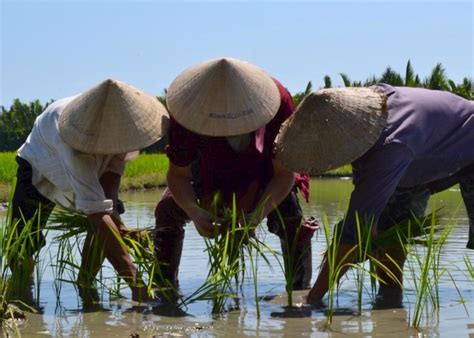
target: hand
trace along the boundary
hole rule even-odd
[[[195,208],[189,216],[195,225],[198,232],[201,236],[206,237],[212,238],[216,234],[215,230],[215,226],[212,219],[209,214],[206,210],[199,208]]]

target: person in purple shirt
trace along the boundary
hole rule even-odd
[[[372,127],[375,114],[368,118],[360,116],[350,117],[351,113],[360,108],[342,109],[334,96],[342,89],[335,89],[314,93],[312,98],[307,98],[308,111],[316,116],[321,103],[310,102],[323,98],[324,104],[331,106],[334,112],[341,115],[342,119],[325,118],[324,127],[326,132],[337,121],[339,130],[345,129],[346,138],[338,147],[339,154],[347,153],[352,164],[354,187],[342,229],[342,237],[336,260],[338,264],[354,262],[357,252],[353,249],[358,241],[356,227],[357,221],[366,226],[371,226],[371,232],[374,236],[414,215],[422,218],[430,195],[458,183],[469,216],[469,235],[467,248],[474,249],[474,102],[447,92],[417,88],[395,87],[385,84],[379,84],[366,90],[373,90],[382,95],[382,106],[383,123],[379,129]],[[376,274],[387,283],[380,283],[379,298],[396,299],[401,300],[402,271],[405,260],[405,252],[402,247],[394,248],[378,248],[378,256],[394,276],[381,269]],[[317,304],[328,290],[328,266],[325,262],[307,300],[309,304]],[[359,142],[360,137],[352,137],[362,119],[366,129],[361,128],[361,136],[375,131],[373,141],[367,143],[366,149],[358,154],[355,160],[350,158],[352,147]],[[317,133],[321,125],[306,123],[306,129],[298,132],[300,138],[304,138],[306,133]],[[294,170],[311,165],[305,162],[288,167]],[[348,102],[361,99],[362,95],[347,97]],[[299,110],[295,115],[295,122],[299,116]],[[325,162],[324,156],[318,160]],[[395,265],[387,255],[394,259]],[[333,141],[328,137],[327,142]]]
[[[212,237],[214,233],[213,215],[209,211],[217,193],[220,197],[218,208],[232,208],[233,195],[236,199],[237,213],[247,221],[257,225],[266,217],[269,230],[284,240],[286,231],[291,245],[298,234],[296,251],[299,262],[293,288],[311,288],[311,240],[314,230],[314,222],[302,222],[302,213],[296,193],[295,185],[299,187],[307,199],[309,176],[289,172],[273,157],[273,142],[281,125],[294,111],[291,95],[279,82],[254,65],[232,58],[221,58],[200,63],[186,70],[173,81],[167,92],[167,103],[171,117],[166,153],[170,161],[167,177],[168,186],[155,210],[156,224],[154,242],[156,256],[161,266],[156,282],[163,287],[170,284],[178,286],[178,271],[182,252],[185,223],[192,221],[201,236]],[[274,210],[277,205],[283,222]],[[286,250],[284,241],[281,246]]]

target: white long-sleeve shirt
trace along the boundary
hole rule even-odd
[[[106,172],[110,172],[123,175],[126,162],[136,157],[139,152],[106,155],[88,154],[78,151],[72,148],[62,140],[59,134],[58,123],[59,117],[65,106],[76,97],[72,96],[54,102],[36,119],[32,131],[25,142],[18,151],[18,155],[30,163],[33,169],[32,183],[42,195],[54,202],[67,207],[72,207],[87,214],[102,212],[113,213],[113,201],[106,198],[104,191],[99,181],[100,177]]]

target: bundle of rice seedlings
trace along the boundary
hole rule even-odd
[[[90,226],[86,215],[73,209],[61,207],[55,209],[46,228],[49,231],[55,231],[56,233],[53,240],[58,243],[60,256],[57,261],[57,266],[58,276],[55,278],[60,282],[69,282],[77,284],[75,278],[71,280],[65,279],[62,276],[65,271],[76,272],[80,269],[78,265],[74,260],[74,255],[70,254],[72,250],[77,249],[81,252],[79,245],[89,230]],[[119,229],[120,233],[117,237],[125,247],[129,248],[130,254],[138,268],[140,274],[145,272],[151,277],[155,270],[156,262],[154,251],[151,229],[145,228],[127,228],[118,218],[113,219],[120,225]],[[89,254],[98,259],[103,259],[102,247],[96,248],[87,248]],[[95,280],[92,284],[99,284],[107,289],[107,287],[101,277],[97,278],[94,275]],[[109,288],[109,294],[118,294],[119,291]],[[90,287],[90,285],[78,285],[80,290]],[[92,241],[94,246],[101,246],[97,241]],[[148,285],[150,295],[152,286],[151,283]],[[119,278],[116,283],[120,284]],[[60,286],[56,288],[60,291]]]
[[[202,300],[211,300],[213,305],[212,314],[219,314],[225,311],[228,299],[238,299],[238,294],[237,290],[240,282],[244,279],[244,275],[246,270],[246,263],[250,262],[255,293],[255,298],[257,302],[257,314],[260,316],[257,289],[257,262],[258,257],[263,258],[265,262],[270,263],[263,249],[269,249],[265,244],[258,240],[255,236],[256,225],[252,224],[252,220],[247,220],[242,214],[242,217],[237,217],[235,196],[234,195],[232,209],[226,208],[219,209],[219,217],[216,216],[218,208],[214,208],[213,218],[215,219],[215,226],[214,237],[205,239],[206,251],[209,261],[209,272],[206,280],[197,290],[187,297],[182,299],[180,306],[186,306],[194,302]],[[235,280],[235,286],[231,281]],[[241,280],[238,276],[242,276]],[[217,201],[218,197],[214,199]]]

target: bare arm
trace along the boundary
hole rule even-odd
[[[197,200],[191,181],[191,165],[183,167],[177,166],[170,162],[170,163],[167,175],[167,182],[168,186],[171,191],[176,202],[186,213],[194,223],[198,231],[201,236],[210,237],[214,236],[214,229],[210,215],[197,204]]]
[[[291,190],[294,184],[294,178],[293,173],[287,170],[278,160],[274,159],[272,163],[273,164],[274,174],[271,180],[265,189],[260,200],[257,205],[257,209],[250,215],[254,223],[258,224],[273,210],[281,203]]]
[[[132,291],[132,298],[138,301],[147,299],[146,293],[146,289],[142,287],[142,282],[138,275],[137,270],[126,248],[120,238],[120,224],[119,220],[105,212],[101,212],[88,215],[88,219],[92,227],[92,232],[88,234],[85,244],[85,250],[83,250],[83,256],[81,270],[91,274],[95,276],[102,263],[97,257],[91,256],[89,258],[88,250],[91,246],[91,242],[98,242],[103,249],[105,257],[109,260],[119,275],[127,281]],[[114,204],[117,202],[120,179],[120,175],[110,172],[106,172],[100,179],[100,183],[105,193],[106,197],[113,200]],[[89,259],[93,257],[96,259]]]

